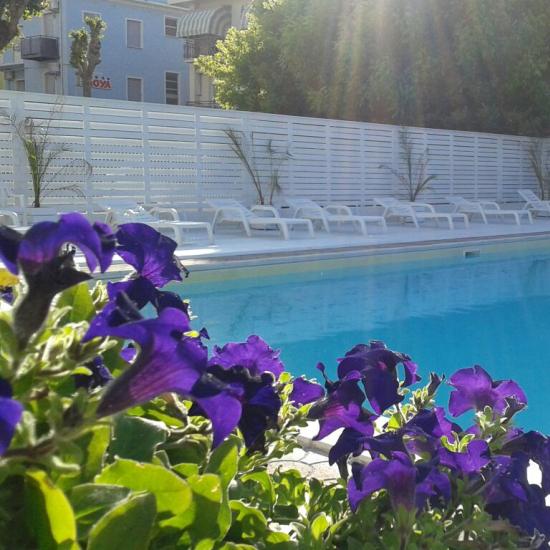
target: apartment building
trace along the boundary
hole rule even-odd
[[[180,20],[191,8],[166,1],[132,0],[50,0],[49,9],[41,16],[22,22],[22,38],[0,57],[0,81],[6,89],[66,95],[82,95],[82,89],[75,74],[74,68],[69,64],[70,52],[69,31],[82,27],[84,18],[88,15],[98,15],[106,22],[107,28],[102,44],[102,62],[97,68],[93,83],[92,97],[111,99],[122,99],[172,104],[186,104],[189,99],[189,64],[184,62],[183,42],[177,31]]]

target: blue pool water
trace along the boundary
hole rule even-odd
[[[550,347],[550,247],[548,253],[530,254],[440,262],[417,262],[388,267],[346,267],[343,259],[341,268],[302,274],[245,278],[233,281],[185,285],[178,289],[186,297],[190,298],[197,328],[207,326],[214,344],[243,340],[250,334],[259,334],[273,347],[282,349],[281,356],[288,370],[295,374],[319,377],[314,365],[320,360],[326,364],[330,373],[335,373],[336,360],[355,344],[373,339],[384,340],[390,348],[407,353],[419,364],[422,377],[427,380],[430,370],[449,375],[459,368],[480,364],[497,379],[513,378],[522,385],[529,399],[529,408],[518,416],[518,425],[550,433],[550,359],[547,354]],[[200,272],[192,277],[200,281]]]

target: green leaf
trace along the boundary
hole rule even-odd
[[[182,477],[187,478],[193,475],[199,474],[199,465],[192,463],[182,463],[172,467],[172,470],[176,472],[182,476]]]
[[[101,516],[109,509],[127,497],[131,491],[127,488],[114,485],[110,485],[87,483],[73,488],[69,496],[75,515],[77,522],[79,539],[85,538],[89,531]]]
[[[276,496],[274,488],[272,477],[264,470],[260,470],[249,474],[244,474],[241,478],[242,483],[251,482],[260,486],[258,487],[254,487],[254,491],[257,497],[263,497],[267,500],[269,504],[275,504]]]
[[[156,514],[156,506],[155,497],[149,493],[141,494],[129,498],[113,508],[98,521],[91,531],[87,550],[147,550],[155,524]]]
[[[56,305],[58,308],[69,307],[68,317],[67,322],[72,322],[89,321],[95,314],[95,309],[88,285],[87,283],[81,283],[70,288],[62,293]]]
[[[231,514],[228,502],[225,496],[221,478],[217,475],[211,474],[190,476],[187,480],[193,492],[193,503],[187,513],[189,517],[188,522],[189,526],[187,535],[192,543],[193,548],[198,548],[199,543],[205,548],[211,548],[216,540],[222,540],[230,526]]]
[[[111,430],[110,426],[104,425],[98,425],[76,441],[84,450],[84,462],[82,466],[82,481],[87,481],[92,479],[95,474],[99,471],[103,463],[105,453],[109,444],[111,434]]]
[[[209,462],[206,468],[206,473],[214,473],[220,476],[223,488],[226,489],[234,478],[237,472],[239,455],[239,438],[235,437],[231,437],[215,449],[211,455]]]
[[[314,519],[311,523],[310,528],[311,535],[314,540],[318,541],[322,540],[324,534],[330,526],[330,521],[325,513],[319,513]]]
[[[147,462],[151,461],[157,445],[166,441],[168,432],[162,423],[149,420],[140,417],[121,415],[116,418],[114,425],[114,437],[110,447],[111,454],[119,457],[143,462]]]
[[[161,466],[137,462],[125,459],[118,459],[112,464],[105,468],[95,479],[96,483],[101,483],[124,486],[136,492],[147,491],[155,495],[158,514],[169,514],[170,517],[160,522],[162,526],[171,526],[181,528],[186,527],[190,521],[187,512],[192,505],[193,493],[187,482],[174,473]]]
[[[235,540],[251,540],[255,541],[262,540],[267,530],[267,521],[263,513],[258,509],[251,507],[240,501],[233,500],[229,503],[232,511],[233,521],[230,528],[228,538]]]
[[[54,485],[43,470],[30,469],[26,472],[25,497],[25,504],[28,528],[37,541],[38,547],[42,550],[58,549],[69,550],[78,549],[76,525],[73,510],[64,493]]]

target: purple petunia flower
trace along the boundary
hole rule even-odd
[[[263,451],[265,446],[265,431],[270,428],[276,428],[281,401],[273,385],[274,381],[273,375],[267,371],[259,374],[254,374],[248,369],[238,365],[227,368],[218,365],[208,366],[208,371],[192,389],[192,397],[196,405],[191,409],[191,413],[205,413],[212,420],[213,430],[213,446],[215,447],[230,433],[238,426],[242,433],[249,452],[254,451]]]
[[[417,465],[417,473],[415,497],[415,501],[416,507],[420,509],[424,507],[426,502],[430,502],[432,506],[436,506],[440,503],[449,501],[451,497],[451,484],[448,476],[435,467],[435,461],[430,462]]]
[[[111,382],[107,387],[97,411],[99,416],[109,415],[148,401],[164,393],[176,392],[186,396],[190,395],[192,387],[206,370],[207,354],[206,349],[198,338],[186,337],[182,334],[190,330],[187,314],[177,309],[167,308],[155,319],[147,319],[131,322],[115,327],[106,326],[96,330],[93,336],[109,336],[132,340],[139,345],[140,351],[132,365],[120,376]]]
[[[84,338],[84,342],[91,338],[97,328],[106,324],[112,327],[118,326],[131,320],[140,319],[139,311],[149,303],[154,306],[158,314],[168,307],[178,309],[187,314],[188,306],[178,295],[172,292],[160,291],[147,279],[142,276],[137,278],[115,283],[108,283],[107,288],[109,301],[104,307],[94,318],[90,324],[90,328]],[[122,307],[122,301],[127,303],[127,307]],[[126,311],[126,315],[121,315],[122,311]]]
[[[422,508],[429,499],[435,502],[449,499],[451,490],[450,482],[447,476],[438,470],[433,462],[423,463],[415,466],[407,454],[400,452],[394,452],[388,460],[377,458],[365,466],[361,466],[355,463],[352,466],[353,477],[348,483],[348,496],[352,510],[356,511],[360,503],[366,498],[378,491],[384,489],[388,492],[392,506],[397,511],[400,507],[411,512],[415,507]]]
[[[514,434],[504,445],[502,449],[503,453],[526,457],[528,460],[532,460],[540,467],[542,475],[542,488],[546,495],[550,494],[550,438],[536,431],[530,431],[523,434],[517,429]]]
[[[449,382],[455,389],[451,394],[449,402],[449,409],[452,415],[456,417],[471,409],[481,411],[487,406],[491,407],[495,412],[502,414],[508,406],[507,399],[512,398],[524,405],[528,402],[522,389],[513,380],[493,381],[489,374],[481,367],[476,365],[472,368],[461,369],[451,376]]]
[[[129,223],[120,225],[116,235],[118,243],[116,250],[117,254],[127,263],[133,267],[140,276],[149,280],[155,287],[162,287],[171,281],[182,281],[182,273],[188,274],[186,270],[174,254],[177,247],[176,242],[147,225],[140,223]]]
[[[262,339],[258,336],[250,335],[246,342],[238,343],[228,343],[221,348],[217,346],[214,347],[212,356],[209,362],[209,366],[217,365],[223,368],[228,369],[236,366],[240,366],[249,370],[252,375],[258,375],[264,372],[271,372],[277,379],[284,370],[284,366],[279,358],[280,352],[274,350]]]
[[[16,426],[20,420],[23,412],[23,406],[16,400],[12,399],[12,392],[10,384],[7,381],[0,379],[0,457],[4,454],[9,447],[14,434]]]
[[[529,457],[520,452],[510,456],[494,456],[488,476],[488,480],[484,493],[486,504],[486,509],[495,519],[502,518],[506,519],[530,536],[534,535],[536,531],[550,538],[550,507],[546,506],[545,500],[546,494],[540,487],[529,484],[527,478],[527,469],[529,462]]]
[[[415,496],[417,471],[409,457],[403,453],[395,452],[390,460],[376,459],[362,467],[354,462],[352,466],[352,477],[348,483],[348,497],[352,511],[356,511],[362,501],[376,492],[384,489],[388,492],[392,505],[395,510],[402,508],[409,511],[415,507]]]
[[[316,401],[324,396],[325,392],[322,386],[314,382],[309,381],[301,377],[300,377],[293,380],[293,388],[290,397],[291,403],[298,407]]]
[[[360,373],[367,397],[374,410],[379,414],[391,406],[401,402],[404,397],[399,392],[399,381],[397,373],[397,365],[402,363],[405,373],[405,378],[403,385],[407,387],[421,379],[417,374],[417,366],[407,355],[389,350],[382,342],[374,341],[367,345],[361,343],[346,353],[345,357],[339,360],[338,377],[342,380],[348,373],[356,371]]]
[[[366,435],[371,435],[372,431],[371,414],[362,407],[365,397],[358,385],[358,377],[351,372],[347,379],[340,381],[326,397],[316,402],[309,411],[309,418],[313,420],[319,420],[320,425],[318,434],[313,439],[321,440],[340,428],[351,428]]]
[[[45,265],[53,261],[60,255],[63,245],[72,244],[78,247],[84,254],[90,271],[94,271],[99,266],[102,272],[110,266],[114,252],[114,237],[106,224],[96,223],[92,226],[83,215],[75,213],[61,215],[58,222],[45,221],[33,225],[23,236],[18,232],[4,226],[0,227],[0,258],[12,273],[19,274],[19,265],[26,276],[37,274]]]
[[[76,269],[73,260],[75,251],[63,249],[66,244],[76,245],[84,253],[89,269],[93,272],[98,266],[103,272],[110,266],[114,252],[114,237],[107,225],[97,223],[92,225],[80,213],[63,214],[57,222],[43,222],[35,224],[23,235],[5,226],[0,226],[0,258],[11,272],[17,274],[21,269],[28,285],[28,291],[14,313],[14,326],[20,345],[24,346],[33,334],[39,330],[48,313],[51,302],[56,294],[89,279],[89,275]]]

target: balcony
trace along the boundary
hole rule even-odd
[[[216,42],[221,38],[208,36],[208,37],[195,38],[191,39],[185,39],[183,45],[183,50],[184,62],[192,63],[199,55],[214,55],[217,51]]]
[[[54,37],[44,36],[34,36],[30,37],[26,37],[21,40],[21,58],[26,60],[43,61],[53,61],[59,59],[59,52],[58,39]]]

